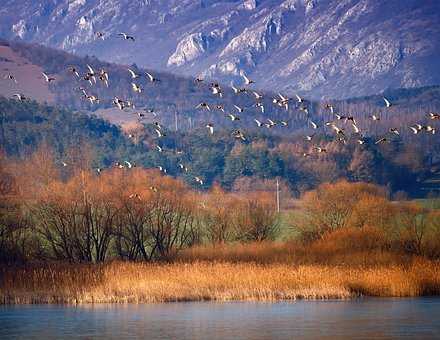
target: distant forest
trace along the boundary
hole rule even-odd
[[[354,181],[363,181],[388,186],[390,192],[404,191],[411,195],[425,195],[437,189],[435,179],[439,172],[439,165],[434,162],[439,156],[440,144],[436,135],[416,136],[410,139],[396,138],[389,143],[376,145],[372,137],[366,137],[366,144],[360,145],[352,141],[344,145],[326,133],[314,135],[314,143],[326,146],[327,153],[311,153],[307,158],[302,155],[310,149],[309,143],[301,136],[281,136],[249,132],[246,141],[232,139],[228,130],[222,129],[211,136],[204,127],[188,132],[176,132],[163,128],[166,136],[158,139],[154,133],[154,125],[149,125],[130,138],[117,127],[95,116],[39,104],[32,101],[21,102],[2,98],[0,102],[0,146],[9,157],[26,157],[43,144],[53,149],[61,169],[63,162],[72,167],[79,166],[79,160],[86,152],[93,161],[89,167],[105,169],[127,161],[138,166],[153,168],[162,167],[169,175],[181,177],[194,187],[209,188],[215,182],[230,190],[273,190],[275,178],[280,178],[285,189],[295,196],[322,183],[344,178]],[[203,178],[203,186],[194,180],[195,176]],[[179,163],[188,169],[181,169]],[[160,153],[156,145],[162,147]]]

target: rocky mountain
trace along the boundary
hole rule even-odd
[[[0,5],[0,37],[36,42],[83,55],[93,55],[109,61],[127,64],[134,63],[144,67],[186,75],[199,75],[227,82],[234,80],[237,84],[242,81],[239,72],[245,72],[261,89],[290,90],[315,97],[330,97],[339,98],[377,93],[389,88],[425,86],[440,83],[440,61],[438,57],[440,50],[440,2],[436,0],[213,0],[53,0],[44,1],[24,0],[3,0]],[[123,41],[118,35],[122,31],[135,36],[135,41]],[[96,37],[97,31],[105,33],[103,40]]]

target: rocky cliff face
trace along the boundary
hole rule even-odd
[[[257,82],[259,88],[284,91],[289,90],[318,97],[347,97],[376,93],[391,87],[413,87],[440,83],[440,2],[435,0],[241,0],[52,0],[39,3],[33,0],[4,0],[0,5],[0,36],[10,39],[16,37],[29,41],[34,41],[80,54],[93,54],[101,58],[121,63],[136,63],[141,66],[194,76],[199,75],[227,82],[241,83],[240,72],[244,72]],[[126,32],[137,37],[135,42],[123,41],[116,35],[120,32]],[[105,32],[105,39],[96,39],[96,31]]]

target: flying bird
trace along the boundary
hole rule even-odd
[[[10,74],[8,74],[4,76],[4,79],[7,79],[13,81],[15,83],[17,83],[17,81],[14,75]]]
[[[130,40],[134,42],[135,40],[134,36],[129,35],[123,32],[119,33],[118,35],[123,37],[124,40]]]
[[[147,72],[145,72],[146,77],[148,78],[150,82],[154,83],[155,82],[159,82],[160,80],[152,75],[151,73]]]
[[[245,109],[234,104],[235,109],[240,113],[242,113],[244,110]]]
[[[75,75],[78,78],[80,78],[80,75],[77,69],[75,69],[77,68],[73,66],[69,66],[68,69],[68,71]]]
[[[393,105],[391,103],[387,98],[383,97],[383,99],[387,108],[391,107]]]
[[[139,77],[139,76],[136,72],[129,68],[127,69],[130,74],[132,79],[140,78]]]
[[[244,80],[246,85],[250,85],[255,83],[254,81],[250,79],[243,73],[240,75],[242,76]]]
[[[53,77],[48,76],[46,73],[42,72],[42,74],[44,78],[47,83],[52,83],[50,82],[55,81],[55,78]]]
[[[27,99],[24,95],[19,93],[15,93],[14,95],[13,93],[13,97],[17,98],[18,101],[25,101]]]
[[[133,83],[131,84],[132,86],[133,91],[137,93],[141,93],[142,91],[142,89],[140,85]]]
[[[213,124],[209,123],[206,125],[206,129],[207,127],[212,135],[214,133],[214,129]]]

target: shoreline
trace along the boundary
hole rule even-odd
[[[362,297],[416,297],[440,295],[440,263],[417,259],[407,265],[355,267],[321,265],[317,264],[301,265],[215,262],[176,263],[166,264],[115,262],[97,265],[63,265],[57,264],[17,269],[2,269],[3,278],[0,282],[0,305],[21,304],[65,304],[69,305],[92,304],[126,304],[184,302],[283,302],[305,300],[356,299]]]

